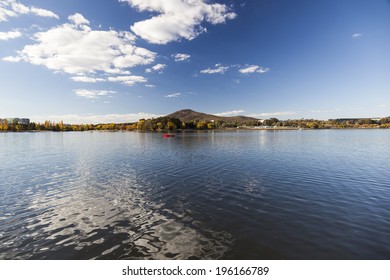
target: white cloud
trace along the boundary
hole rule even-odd
[[[19,57],[7,56],[9,57],[6,57],[2,58],[3,61],[16,63],[21,61],[22,59]]]
[[[102,97],[100,96],[105,96],[116,93],[115,91],[99,90],[92,90],[78,89],[73,92],[79,97],[81,97],[89,99],[96,99]]]
[[[288,111],[284,111],[286,112],[278,112],[266,113],[252,114],[248,115],[249,117],[258,118],[276,117],[279,116],[289,116],[296,115],[296,113],[294,112]]]
[[[162,70],[167,66],[164,64],[156,64],[156,65],[152,67],[145,70],[146,73],[157,72],[162,73]]]
[[[30,9],[30,13],[31,13],[38,16],[45,17],[49,17],[59,19],[59,16],[51,11],[39,8],[31,7]]]
[[[232,110],[234,111],[230,111],[219,113],[214,114],[214,115],[219,116],[235,116],[240,115],[246,111],[244,110]]]
[[[131,73],[130,71],[126,70],[124,70],[116,68],[109,68],[111,69],[106,69],[105,72],[106,74],[123,75],[130,75]]]
[[[182,95],[180,94],[182,93],[175,93],[167,95],[164,97],[169,98],[176,98]]]
[[[353,39],[357,39],[363,36],[363,34],[361,33],[355,33],[351,36]]]
[[[171,56],[175,57],[174,58],[176,62],[188,60],[191,56],[192,55],[180,53],[177,53]]]
[[[7,32],[0,32],[0,40],[8,40],[17,38],[22,36],[22,33],[18,31],[11,31]]]
[[[88,124],[111,123],[123,123],[136,122],[140,119],[144,119],[157,118],[163,116],[158,114],[147,113],[139,112],[141,113],[117,114],[95,115],[89,115],[69,114],[61,115],[39,116],[34,116],[30,119],[35,122],[43,122],[48,119],[52,121],[57,122],[63,121],[64,123],[73,124]]]
[[[77,25],[89,25],[90,23],[90,21],[85,18],[82,14],[78,13],[75,14],[68,17],[68,19],[72,22]]]
[[[102,78],[96,78],[84,76],[75,76],[70,78],[73,79],[71,80],[78,82],[79,82],[91,83],[102,82],[106,80]]]
[[[139,65],[144,65],[152,63],[157,54],[146,49],[134,46],[135,36],[129,32],[109,30],[110,31],[93,30],[87,25],[88,21],[80,14],[76,14],[69,17],[70,23],[54,27],[46,31],[35,33],[34,38],[36,44],[25,46],[14,59],[8,58],[5,61],[25,61],[37,65],[42,65],[54,71],[61,71],[72,74],[87,73],[95,73],[97,70],[107,74],[127,74],[126,69]]]
[[[5,3],[0,2],[0,22],[7,21],[9,17],[15,17],[19,15],[17,14],[13,11],[5,8]]]
[[[200,71],[200,73],[205,74],[223,74],[231,67],[227,66],[222,66],[221,64],[217,64],[216,63],[215,68],[211,68],[205,69]]]
[[[153,12],[154,15],[150,18],[143,21],[136,22],[131,26],[131,30],[136,34],[151,43],[161,44],[165,44],[172,41],[177,41],[183,38],[189,40],[193,39],[203,32],[207,32],[205,27],[201,26],[202,22],[207,22],[215,25],[216,24],[224,23],[228,20],[236,17],[235,13],[231,11],[229,7],[223,4],[209,4],[204,0],[118,0],[121,2],[126,2],[131,6],[136,8],[140,11],[144,11]]]
[[[154,88],[155,88],[155,85],[150,84],[146,84],[145,87]]]
[[[42,17],[47,17],[52,18],[59,19],[59,16],[53,12],[48,10],[34,7],[29,7],[24,5],[20,3],[15,0],[1,0],[0,3],[0,22],[9,20],[7,19],[11,17],[16,17],[20,15],[27,14],[31,14]]]
[[[261,66],[255,65],[247,65],[243,68],[239,69],[239,72],[243,74],[258,73],[265,73],[270,71],[270,69],[269,68],[265,68]]]
[[[144,77],[140,76],[136,76],[132,75],[133,76],[124,76],[110,77],[106,80],[113,82],[119,82],[125,85],[132,86],[137,83],[146,83],[147,81],[148,80]]]

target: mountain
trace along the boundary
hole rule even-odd
[[[198,112],[188,109],[183,109],[185,110],[180,110],[166,116],[166,117],[171,118],[179,119],[180,120],[187,123],[190,122],[195,122],[206,121],[204,122],[216,121],[223,122],[229,124],[236,124],[240,125],[258,123],[259,120],[255,118],[243,116],[224,117]]]

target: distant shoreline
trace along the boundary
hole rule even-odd
[[[322,120],[308,119],[297,119],[279,120],[275,118],[266,119],[262,120],[244,116],[224,117],[197,112],[189,109],[184,109],[165,116],[156,118],[140,119],[136,122],[120,123],[77,124],[67,124],[62,121],[58,122],[53,122],[49,120],[42,123],[29,122],[29,119],[18,118],[10,119],[0,119],[0,131],[105,131],[167,131],[190,130],[202,131],[203,130],[297,130],[328,129],[365,129],[390,128],[390,117],[380,118],[350,118]]]
[[[187,129],[165,130],[156,130],[152,131],[138,130],[85,130],[81,131],[65,130],[58,131],[54,130],[33,130],[11,131],[0,131],[0,133],[46,133],[50,132],[53,133],[81,132],[131,132],[154,133],[170,133],[203,132],[209,132],[213,131],[217,132],[232,131],[297,131],[301,130],[310,131],[335,130],[386,130],[390,128],[386,127],[358,127],[336,128],[305,128],[287,127],[259,128],[241,127],[243,128],[229,128],[207,129],[202,130],[194,129]]]

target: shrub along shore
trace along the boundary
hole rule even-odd
[[[122,123],[118,124],[114,123],[100,124],[65,124],[62,122],[45,121],[44,123],[32,122],[28,124],[24,124],[16,122],[10,123],[6,120],[0,120],[0,131],[90,131],[94,130],[98,131],[102,130],[111,131],[162,131],[167,130],[171,131],[176,130],[202,130],[225,129],[286,129],[339,129],[362,128],[390,128],[390,117],[378,119],[352,119],[318,120],[310,119],[288,120],[279,120],[274,118],[263,120],[255,120],[236,122],[238,121],[208,120],[202,120],[182,121],[178,118],[164,117],[149,119],[141,119],[137,122],[133,123]]]

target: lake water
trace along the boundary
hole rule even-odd
[[[0,259],[390,259],[390,130],[311,130],[307,131],[269,131],[189,132],[177,133],[175,138],[165,139],[161,133],[116,132],[18,133],[0,133]]]

